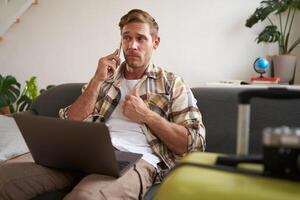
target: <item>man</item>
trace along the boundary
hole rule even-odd
[[[121,32],[121,41],[125,59],[122,65],[118,55],[120,48],[107,56],[100,58],[96,72],[88,84],[84,87],[82,95],[70,106],[60,110],[60,117],[66,119],[91,121],[107,123],[110,128],[112,143],[116,149],[143,154],[142,159],[131,169],[122,176],[116,179],[108,176],[94,174],[84,177],[65,198],[66,200],[79,199],[142,199],[148,188],[169,169],[174,166],[177,160],[187,153],[193,151],[203,151],[205,146],[205,130],[201,120],[201,116],[191,91],[179,77],[158,67],[151,63],[152,51],[158,48],[160,41],[158,34],[158,26],[155,20],[145,11],[134,9],[122,17],[119,24]],[[74,183],[72,179],[68,181]]]
[[[191,151],[204,150],[204,128],[201,121],[201,117],[190,89],[184,84],[180,78],[157,67],[151,63],[152,52],[159,46],[158,26],[155,20],[146,12],[135,9],[122,17],[119,24],[121,33],[122,48],[124,52],[125,62],[120,65],[120,59],[117,50],[111,54],[99,60],[97,71],[80,97],[69,107],[61,111],[60,117],[76,120],[100,121],[107,122],[111,128],[112,143],[117,149],[144,154],[142,160],[137,163],[137,174],[129,172],[117,180],[111,180],[110,192],[106,197],[116,196],[121,198],[131,197],[136,199],[138,194],[142,196],[154,180],[155,169],[162,170],[156,165],[161,162],[167,169],[173,167],[176,159]],[[83,179],[66,199],[79,196],[83,199],[92,198],[93,190],[105,191],[107,184],[101,185],[103,176],[97,175],[91,175]],[[121,191],[124,185],[129,186],[128,190]],[[100,198],[99,194],[94,196]],[[115,186],[115,182],[120,186]]]

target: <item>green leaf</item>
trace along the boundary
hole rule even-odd
[[[17,108],[16,109],[17,112],[28,110],[30,106],[31,105],[33,100],[38,96],[38,89],[36,79],[36,77],[34,76],[27,81],[26,80],[26,85],[23,91],[21,96],[18,100],[16,104]]]
[[[293,8],[300,10],[300,0],[291,0],[290,6]]]
[[[29,81],[26,81],[25,92],[24,92],[26,96],[30,98],[31,100],[35,99],[38,95],[38,89],[37,85],[36,78],[34,75],[33,77],[31,77]]]
[[[277,30],[277,26],[273,25],[269,25],[271,26],[266,26],[264,30],[260,33],[256,39],[257,41],[257,43],[263,42],[267,42],[270,43],[279,41],[280,37],[281,37],[281,33]]]
[[[279,14],[283,13],[288,10],[291,6],[292,1],[290,0],[280,0],[276,5],[276,10],[277,10],[275,14]]]
[[[295,8],[296,8],[300,10],[300,0],[298,0],[295,4]]]
[[[15,77],[9,75],[5,77],[4,77],[0,75],[0,108],[12,105],[18,98],[20,94],[20,82],[19,84],[15,78]]]
[[[264,21],[267,17],[268,15],[274,11],[274,8],[270,6],[266,7],[263,7],[257,8],[253,14],[246,20],[246,26],[250,28],[254,25],[260,21]]]

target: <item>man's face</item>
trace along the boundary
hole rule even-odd
[[[122,45],[124,53],[125,60],[129,67],[134,68],[138,68],[145,67],[148,65],[152,55],[153,50],[157,48],[160,40],[158,36],[154,36],[154,37],[151,36],[151,32],[149,24],[145,23],[129,23],[123,27],[121,34],[122,40]]]

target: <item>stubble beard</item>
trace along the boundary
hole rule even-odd
[[[140,63],[139,63],[126,60],[126,62],[129,67],[134,69],[143,67],[145,65]]]
[[[146,66],[144,65],[147,65],[145,61],[141,60],[133,61],[129,59],[128,60],[125,56],[125,60],[128,66],[134,69],[138,68],[142,68]]]
[[[134,69],[140,68],[144,68],[147,67],[150,61],[151,55],[149,58],[147,55],[145,56],[140,55],[139,59],[137,60],[132,60],[125,55],[125,54],[124,52],[124,57],[126,62],[128,66]]]

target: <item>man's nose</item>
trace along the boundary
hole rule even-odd
[[[129,46],[130,49],[137,49],[138,45],[138,42],[135,40],[131,40]]]

